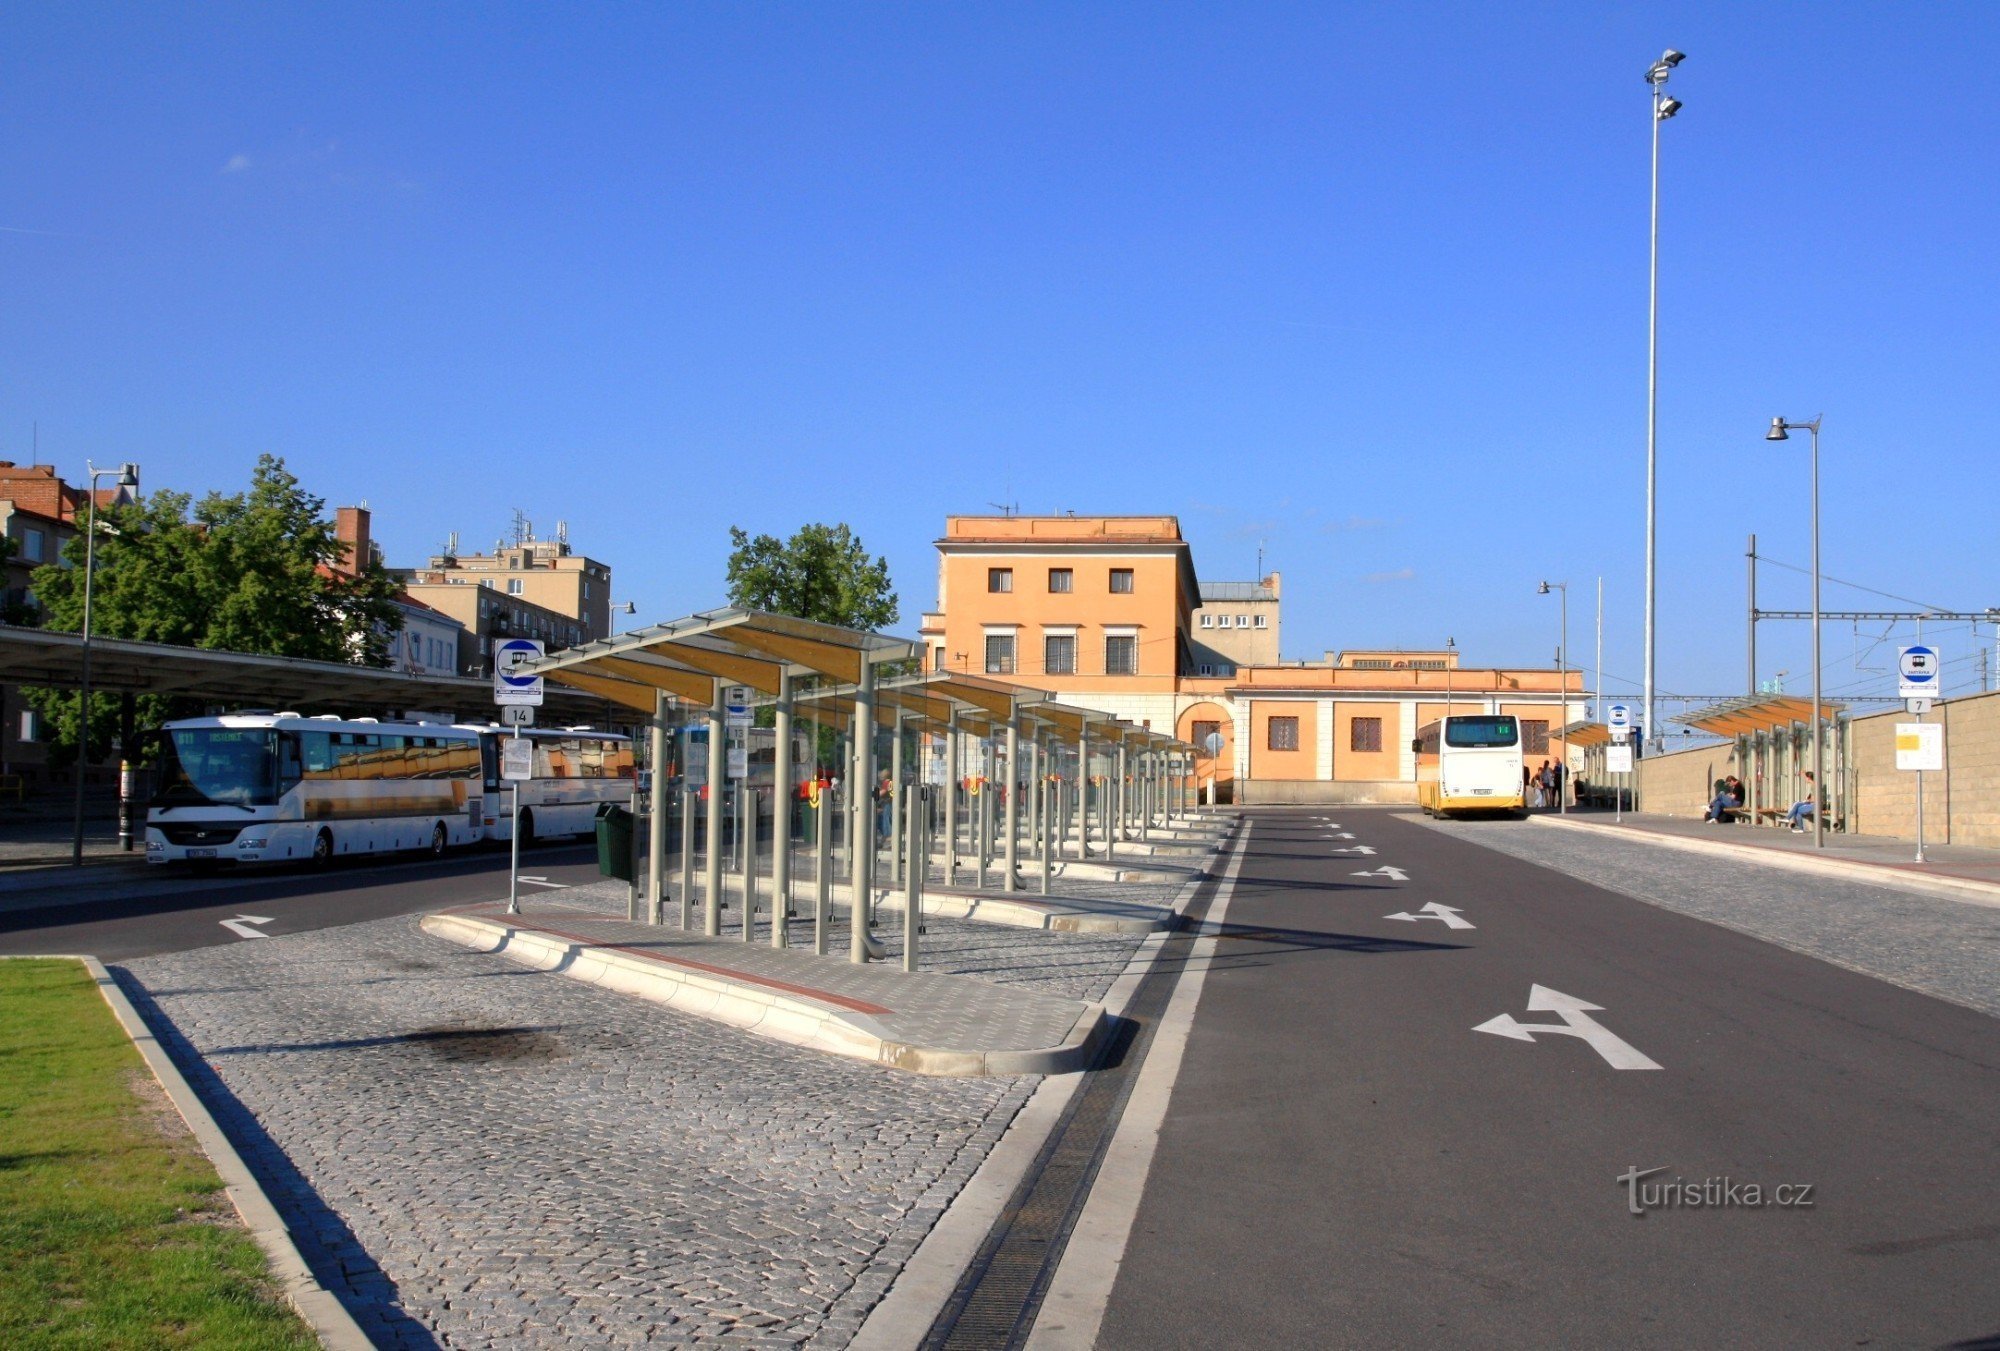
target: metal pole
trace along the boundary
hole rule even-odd
[[[793,746],[793,703],[790,673],[781,670],[774,712],[773,851],[773,893],[770,943],[775,948],[785,948],[789,942],[788,923],[792,900],[791,875],[791,817],[794,785]]]
[[[723,680],[716,678],[707,722],[707,804],[705,826],[706,843],[704,913],[704,932],[712,937],[720,936],[723,875],[723,847],[722,820],[727,790],[725,775],[726,738]]]
[[[1076,798],[1075,809],[1079,859],[1087,858],[1089,854],[1088,841],[1088,802],[1089,772],[1087,722],[1085,718],[1080,728],[1077,746],[1077,767],[1075,775],[1075,786]]]
[[[976,830],[977,872],[977,889],[985,890],[990,857],[993,777],[989,773],[980,776]],[[983,767],[990,770],[991,753],[989,749],[982,756]]]
[[[908,849],[907,815],[900,809],[904,795],[904,765],[903,732],[906,712],[898,707],[893,726],[891,757],[890,844],[890,884],[900,884],[903,879]]]
[[[909,973],[917,970],[919,935],[922,929],[923,874],[925,870],[920,864],[920,848],[925,824],[921,817],[926,807],[921,789],[904,793],[904,837],[909,856],[909,864],[904,873],[903,942],[903,969]]]
[[[1022,779],[1019,760],[1019,713],[1011,698],[1005,736],[1006,780],[1002,891],[1012,893],[1018,889],[1019,799]]]
[[[1749,535],[1746,553],[1748,574],[1747,645],[1747,670],[1746,695],[1754,697],[1757,692],[1756,632],[1757,628],[1757,571],[1756,536],[1753,532]]]
[[[872,818],[873,736],[875,725],[875,666],[864,655],[855,694],[853,726],[855,771],[851,805],[861,808],[856,815],[858,829],[854,834],[855,849],[850,864],[851,914],[850,958],[854,963],[865,964],[870,958],[869,926],[871,914],[875,856],[874,825]]]
[[[1654,80],[1649,107],[1652,129],[1649,289],[1649,353],[1646,466],[1645,589],[1643,651],[1643,730],[1646,737],[1659,744],[1655,712],[1656,610],[1657,357],[1659,246],[1659,166],[1661,85]]]
[[[1560,606],[1559,684],[1561,715],[1559,734],[1561,746],[1556,783],[1559,815],[1565,815],[1569,784],[1569,768],[1567,760],[1567,728],[1569,708],[1567,688],[1567,582],[1562,585]]]
[[[86,585],[81,640],[81,695],[79,707],[79,734],[74,772],[72,866],[82,866],[84,855],[84,801],[85,773],[89,760],[89,732],[91,661],[91,625],[94,588],[94,557],[97,471],[86,464],[90,475],[86,532]]]
[[[828,785],[819,787],[816,805],[814,943],[814,953],[825,956],[828,949],[828,930],[831,908],[832,866],[831,827],[833,788]]]
[[[943,874],[945,886],[957,886],[958,858],[958,817],[960,793],[960,741],[956,710],[952,709],[948,717],[946,735],[946,780],[944,797],[943,826],[944,831]]]
[[[698,797],[695,789],[687,783],[683,765],[683,774],[680,877],[681,893],[681,927],[684,932],[693,926],[694,826]]]
[[[1041,753],[1042,739],[1039,735],[1036,739],[1036,758],[1039,811],[1042,827],[1038,843],[1041,861],[1040,894],[1050,895],[1054,850],[1055,822],[1060,819],[1054,809],[1059,805],[1059,782],[1049,776],[1044,758]]]
[[[658,691],[649,731],[650,793],[650,816],[648,826],[647,907],[650,924],[662,924],[668,830],[668,805],[670,800],[666,769],[668,758],[668,714],[669,698],[664,691]]]
[[[742,874],[742,942],[752,942],[754,933],[754,918],[757,896],[757,841],[758,795],[745,776],[736,788],[738,851]]]
[[[1820,467],[1819,452],[1819,418],[1817,414],[1811,426],[1812,446],[1812,676],[1813,709],[1811,722],[1813,741],[1814,848],[1819,849],[1824,847],[1824,811],[1820,808],[1825,794],[1823,764],[1823,741],[1821,627],[1821,570],[1819,494]]]
[[[1914,861],[1918,863],[1927,863],[1924,846],[1925,835],[1924,802],[1924,773],[1920,768],[1916,773],[1916,848]],[[1918,725],[1922,726],[1924,719],[1922,713],[1916,713],[1915,717]]]
[[[520,830],[520,784],[518,780],[512,783],[511,796],[510,865],[508,914],[520,914],[518,897],[518,873]]]
[[[1595,717],[1600,719],[1605,716],[1602,698],[1603,592],[1603,580],[1601,575],[1597,580],[1595,657],[1594,656],[1592,705]]]

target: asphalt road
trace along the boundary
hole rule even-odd
[[[0,954],[86,953],[113,962],[229,942],[253,941],[244,930],[273,936],[405,914],[447,905],[488,900],[507,895],[507,851],[475,848],[435,860],[423,855],[344,861],[318,873],[301,869],[224,871],[201,877],[170,868],[105,876],[106,869],[86,869],[76,874],[51,869],[42,885],[16,875],[0,909]],[[558,842],[530,847],[522,856],[522,874],[565,885],[599,880],[592,843]],[[245,915],[272,921],[232,930],[225,925]],[[552,888],[522,883],[523,903]]]
[[[1550,871],[1376,809],[1259,814],[1098,1342],[1100,1348],[1493,1345],[2000,1346],[2000,1025],[1991,1017]],[[1717,1178],[1762,1187],[1766,1205],[1630,1206],[1636,1189],[1683,1180],[1682,1203]],[[1498,1017],[1609,1032],[1521,1039],[1472,1030]],[[1434,903],[1456,908],[1468,928],[1388,918]],[[1536,985],[1602,1009],[1528,1008]],[[1769,1205],[1778,1185],[1811,1187],[1810,1206]],[[1387,864],[1409,880],[1353,874]],[[1329,815],[1356,838],[1327,839]],[[1621,1183],[1631,1169],[1665,1171]]]

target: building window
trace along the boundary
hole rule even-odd
[[[1221,723],[1214,720],[1195,720],[1191,726],[1191,735],[1193,742],[1203,755],[1208,753],[1207,738],[1220,733]]]
[[[1524,745],[1524,753],[1528,755],[1548,754],[1549,749],[1549,722],[1545,720],[1525,720],[1521,723]]]
[[[1199,623],[1200,627],[1205,628],[1214,628],[1214,616],[1207,613],[1200,614]]]
[[[1011,568],[988,568],[988,593],[1011,593],[1013,589],[1013,572]]]
[[[932,670],[938,672],[943,672],[945,668],[945,661],[946,655],[945,650],[941,645],[933,648]]]
[[[588,580],[582,581],[582,595],[584,600],[588,600],[592,597],[591,584]]]
[[[24,561],[39,563],[45,561],[45,535],[39,528],[25,527],[21,539],[21,555]]]
[[[1075,674],[1076,638],[1073,634],[1051,635],[1044,636],[1044,672],[1048,674]]]
[[[1267,627],[1267,616],[1261,614],[1254,616],[1254,627],[1258,629],[1263,629]]]
[[[1382,748],[1382,717],[1355,717],[1350,724],[1350,752],[1380,752]]]
[[[1202,663],[1199,667],[1199,674],[1204,677],[1214,675],[1214,670],[1213,665],[1209,663]]]
[[[1295,751],[1299,749],[1298,717],[1270,717],[1267,726],[1267,748],[1274,751]]]
[[[1050,593],[1066,594],[1073,592],[1073,570],[1069,568],[1049,568],[1048,573],[1048,589]]]
[[[1107,675],[1132,675],[1137,673],[1137,635],[1111,635],[1106,638],[1105,670]]]
[[[1238,615],[1236,618],[1236,627],[1241,629],[1250,627],[1250,616],[1246,615]]]
[[[989,674],[1013,674],[1015,670],[1015,637],[1011,634],[988,634],[985,638],[985,671]]]
[[[524,591],[524,582],[520,579],[508,579],[506,588],[508,595],[521,595]]]
[[[1114,594],[1131,594],[1134,590],[1134,571],[1129,568],[1112,568],[1109,573],[1109,591]]]
[[[1236,668],[1234,664],[1228,663],[1222,663],[1218,665],[1217,675],[1226,678],[1235,676]]]
[[[42,725],[40,716],[35,710],[21,710],[19,725],[19,740],[24,743],[39,742],[42,738]]]

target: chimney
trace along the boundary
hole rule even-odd
[[[371,514],[366,507],[339,507],[336,512],[336,536],[342,546],[335,565],[336,570],[350,577],[358,576],[367,566],[372,557],[372,545],[370,537]]]

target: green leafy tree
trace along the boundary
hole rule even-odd
[[[728,594],[731,604],[861,630],[878,631],[896,624],[900,613],[885,557],[870,558],[864,546],[847,525],[806,524],[786,542],[770,535],[751,536],[739,527],[730,528],[732,547],[728,563]]]
[[[212,649],[386,666],[389,640],[400,625],[395,583],[371,557],[352,578],[336,570],[343,550],[322,499],[305,492],[280,458],[260,456],[247,491],[231,495],[212,493],[197,503],[184,493],[155,492],[142,503],[100,508],[91,610],[92,634]],[[37,569],[32,582],[48,628],[82,629],[86,541],[81,533],[64,544],[61,563]],[[39,689],[27,693],[57,737],[59,759],[74,758],[81,704],[77,692]],[[117,732],[116,697],[93,695],[91,758],[106,754]],[[138,710],[140,725],[152,725],[173,713],[168,699],[145,695]]]

